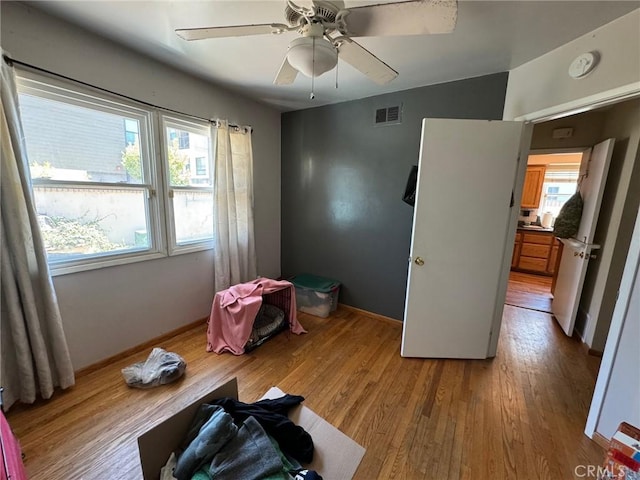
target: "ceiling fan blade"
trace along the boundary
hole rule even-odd
[[[189,41],[213,38],[218,38],[242,36],[247,36],[265,34],[279,34],[291,30],[291,27],[283,24],[254,24],[252,25],[222,26],[218,27],[191,28],[185,29],[179,29],[175,30],[176,34],[185,40]]]
[[[340,37],[336,39],[338,45],[339,58],[343,60],[367,76],[375,82],[381,85],[387,84],[397,77],[398,73],[359,44],[347,37]]]
[[[292,84],[295,80],[297,76],[298,72],[294,67],[290,65],[286,56],[275,78],[273,83],[276,85],[287,85]]]
[[[419,35],[445,33],[449,33],[454,30],[457,19],[457,0],[412,0],[410,1],[398,2],[350,8],[348,15],[344,18],[350,36],[386,36]]]

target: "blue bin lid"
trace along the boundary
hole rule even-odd
[[[340,282],[327,278],[309,274],[301,274],[294,276],[290,281],[295,285],[293,286],[314,290],[323,293],[328,293],[340,286]]]

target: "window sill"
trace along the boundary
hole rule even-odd
[[[171,251],[169,255],[163,252],[154,252],[134,253],[110,258],[98,259],[94,261],[85,261],[81,263],[71,264],[49,264],[49,267],[51,276],[61,276],[81,272],[129,264],[175,256],[213,249],[213,242],[203,243],[180,247],[179,249]]]
[[[178,245],[169,251],[169,256],[175,256],[179,255],[192,253],[207,250],[211,250],[215,247],[213,241],[206,242],[195,242],[191,244],[186,243]]]
[[[144,253],[137,253],[102,259],[96,259],[95,261],[72,264],[49,264],[50,273],[53,277],[86,271],[95,270],[115,266],[123,265],[162,258],[167,258],[166,254],[162,252],[146,252]]]

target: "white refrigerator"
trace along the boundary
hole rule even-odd
[[[593,147],[592,151],[584,156],[582,161],[578,183],[583,202],[583,210],[579,229],[577,234],[572,238],[560,239],[563,244],[563,250],[558,272],[552,305],[552,312],[567,336],[572,336],[578,310],[583,285],[589,261],[594,258],[600,246],[593,243],[601,204],[615,139],[608,139]]]

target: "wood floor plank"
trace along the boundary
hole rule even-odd
[[[550,313],[553,296],[551,293],[552,278],[547,276],[510,271],[507,293],[505,303],[509,305]]]
[[[563,335],[550,315],[506,305],[497,358],[483,361],[413,359],[399,357],[402,325],[343,308],[325,320],[301,313],[300,320],[310,333],[301,336],[281,334],[244,356],[206,353],[205,329],[200,325],[164,341],[161,346],[182,355],[188,363],[186,376],[176,383],[149,390],[128,389],[119,371],[126,365],[145,359],[149,351],[139,351],[80,377],[74,389],[56,393],[50,401],[12,408],[7,416],[24,449],[29,478],[33,480],[124,480],[141,478],[136,437],[230,377],[238,377],[240,399],[255,402],[271,385],[306,397],[305,404],[368,449],[355,479],[492,479],[573,479],[576,465],[602,464],[604,451],[582,434],[598,367],[576,341]]]

